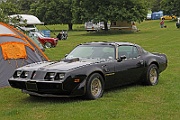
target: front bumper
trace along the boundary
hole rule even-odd
[[[30,80],[32,81],[22,80],[16,80],[10,79],[9,82],[11,86],[15,88],[22,89],[22,91],[28,94],[37,96],[46,97],[67,97],[80,96],[84,95],[84,91],[85,81],[81,83],[73,83],[73,85],[69,85],[68,88],[64,87],[66,85],[67,87],[67,85],[61,82],[53,81],[38,81]]]

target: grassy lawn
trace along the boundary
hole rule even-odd
[[[160,76],[158,85],[153,87],[137,85],[132,85],[121,87],[106,91],[103,97],[97,100],[90,101],[77,98],[30,98],[29,95],[23,94],[20,90],[9,87],[3,88],[0,89],[0,119],[5,120],[75,120],[179,120],[180,116],[180,86],[179,82],[180,78],[179,74],[180,68],[180,29],[175,28],[175,22],[169,21],[164,21],[168,28],[160,28],[159,24],[159,20],[155,21],[146,21],[138,25],[140,32],[135,33],[119,32],[111,32],[113,31],[105,32],[93,33],[82,31],[83,25],[74,25],[75,31],[69,31],[68,34],[69,35],[68,40],[60,41],[59,42],[56,48],[46,49],[45,53],[52,60],[59,60],[62,58],[77,45],[81,43],[93,41],[126,41],[136,43],[140,45],[148,51],[153,52],[158,52],[165,53],[168,58],[168,67]],[[52,25],[47,27],[51,28],[49,29],[56,31],[64,30],[68,29],[66,25]],[[42,26],[37,26],[41,29],[47,29]],[[54,37],[56,36],[53,33],[50,34]]]

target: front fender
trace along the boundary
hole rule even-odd
[[[82,83],[81,81],[72,91],[72,95],[76,96],[81,95],[81,96],[85,94],[86,92],[86,84],[89,77],[94,73],[98,73],[102,75],[103,79],[105,79],[105,77],[103,72],[100,68],[96,67],[98,68],[90,69],[88,71],[87,70],[85,74],[81,75],[74,75],[74,79],[81,78]]]

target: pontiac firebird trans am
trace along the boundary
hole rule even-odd
[[[159,74],[166,69],[167,65],[167,58],[165,54],[157,53],[151,53],[146,51],[141,47],[139,45],[126,42],[92,42],[88,43],[80,44],[60,61],[53,62],[51,61],[46,61],[30,64],[23,67],[17,69],[13,75],[8,81],[12,87],[20,89],[31,96],[52,97],[63,97],[84,96],[88,99],[94,100],[100,98],[103,94],[105,89],[136,82],[140,82],[152,86],[156,85],[158,82]]]

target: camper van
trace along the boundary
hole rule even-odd
[[[104,30],[105,29],[104,24],[104,22],[101,22],[95,23],[92,21],[88,21],[90,22],[85,22],[85,29],[88,31],[95,31]],[[107,24],[108,28],[109,30],[110,28],[110,24]]]
[[[8,16],[12,19],[9,23],[10,23],[10,24],[15,26],[19,26],[20,29],[24,31],[38,31],[38,29],[34,26],[40,24],[45,24],[39,20],[36,16],[27,14],[15,14],[13,15]],[[14,23],[13,19],[20,21],[18,23]]]
[[[95,23],[91,21],[87,22],[85,22],[85,27],[86,31],[99,31],[101,29],[99,23]]]

